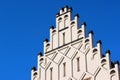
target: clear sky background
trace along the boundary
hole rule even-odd
[[[120,62],[120,0],[0,0],[0,80],[30,80],[31,76],[31,70],[32,66],[36,66],[37,60],[37,55],[39,51],[43,52],[43,41],[45,38],[49,38],[49,27],[52,25],[56,26],[55,25],[55,16],[61,7],[63,7],[66,5],[71,6],[73,9],[73,17],[77,12],[80,16],[80,24],[85,21],[87,24],[87,33],[91,30],[95,31],[94,32],[94,43],[96,47],[96,41],[100,39],[101,41],[102,39],[103,47],[103,55],[107,49],[111,49],[111,55],[112,61],[119,60]]]

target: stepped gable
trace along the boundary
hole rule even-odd
[[[55,27],[53,26],[50,27],[50,39],[45,39],[43,49],[44,47],[44,53],[40,53],[38,54],[37,69],[34,67],[32,68],[31,73],[31,80],[120,80],[120,72],[119,63],[120,62],[116,61],[113,63],[110,58],[110,50],[105,51],[105,55],[103,55],[102,50],[102,42],[103,41],[99,40],[95,43],[98,44],[95,46],[93,45],[94,41],[94,34],[92,30],[88,33],[88,36],[86,36],[86,28],[87,26],[85,22],[81,23],[79,23],[79,16],[77,13],[74,17],[74,19],[70,18],[72,17],[72,8],[68,6],[64,6],[66,7],[61,8],[59,12],[56,15],[56,25]]]

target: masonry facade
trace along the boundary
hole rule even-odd
[[[101,40],[98,40],[96,44],[98,45],[94,47],[93,42],[94,42],[93,35],[93,31],[91,31],[87,34],[89,34],[88,38],[86,35],[86,24],[84,21],[81,25],[81,27],[79,27],[79,16],[77,13],[74,17],[74,19],[72,19],[72,8],[71,8],[67,6],[63,8],[61,8],[59,13],[56,14],[56,28],[52,27],[50,27],[50,41],[47,39],[44,40],[44,54],[40,53],[38,54],[38,58],[37,69],[34,67],[32,68],[31,73],[31,80],[120,80],[119,66],[119,62],[117,61],[113,63],[110,59],[110,51],[108,50],[106,51],[106,55],[103,55],[102,52],[102,44]]]

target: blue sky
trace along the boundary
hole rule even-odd
[[[103,54],[108,49],[112,50],[111,51],[111,55],[112,61],[119,60],[120,62],[120,46],[119,48],[120,42],[120,0],[53,0],[4,0],[0,0],[0,79],[3,80],[30,80],[30,75],[31,67],[37,64],[37,55],[39,51],[43,52],[43,41],[45,38],[49,38],[49,27],[52,25],[56,26],[55,25],[55,16],[61,7],[63,7],[66,5],[71,6],[73,9],[73,17],[77,12],[80,16],[80,24],[85,21],[87,24],[87,33],[91,30],[95,31],[94,32],[94,40],[95,46],[98,39],[102,40],[103,45]]]

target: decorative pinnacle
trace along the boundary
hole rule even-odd
[[[64,11],[64,8],[68,8],[66,9],[72,11],[72,7],[68,7],[68,5],[66,5],[66,6],[61,8],[62,11]]]
[[[105,50],[107,51],[105,52],[110,54],[110,50]]]
[[[66,6],[61,8],[59,13],[56,14],[56,17],[58,17],[62,14],[66,12],[72,12],[72,7],[68,7],[66,4]]]
[[[36,67],[33,67],[32,70],[35,71],[36,71]]]
[[[58,15],[60,15],[60,13],[55,14]]]
[[[118,60],[114,62],[114,64],[118,64],[119,66],[119,61]]]
[[[88,33],[94,35],[93,31],[92,30]]]
[[[96,42],[102,44],[102,42],[103,41],[99,40]]]
[[[71,12],[73,10],[71,6],[70,8]]]
[[[64,11],[64,8],[61,8],[62,11]]]
[[[74,15],[78,17],[79,17],[79,14]]]
[[[47,37],[44,41],[44,42],[48,42],[48,41]]]
[[[51,26],[50,29],[54,29],[54,26]]]
[[[84,22],[81,24],[86,26],[86,22]]]
[[[64,6],[68,9],[69,8],[68,5]]]
[[[38,55],[43,56],[42,52],[39,52]]]

